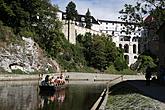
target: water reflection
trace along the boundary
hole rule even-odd
[[[37,89],[37,85],[36,84],[38,83],[28,82],[4,82],[2,83],[1,81],[0,86],[0,110],[37,110],[37,105],[36,107],[37,103],[38,97]]]
[[[45,92],[47,93],[40,91],[39,95],[40,93],[40,98],[39,109],[44,110],[48,110],[46,109],[51,110],[53,110],[55,108],[58,110],[60,110],[60,106],[62,106],[63,101],[64,103],[65,97],[65,89],[61,89],[61,90],[56,91],[53,93],[49,92]]]
[[[70,85],[66,88],[62,90],[58,91],[57,91],[52,95],[50,92],[49,95],[41,94],[40,95],[41,100],[39,105],[40,110],[90,110],[90,109],[100,95],[104,87],[103,85],[92,85],[94,84],[89,85],[77,84],[73,84],[75,85]]]
[[[97,99],[102,91],[104,87],[105,86],[100,85],[88,84],[72,84],[67,86],[67,88],[57,91],[56,91],[53,93],[47,94],[43,94],[39,93],[38,83],[36,82],[24,81],[26,82],[0,82],[0,110],[90,110],[91,107]]]

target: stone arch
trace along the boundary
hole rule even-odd
[[[137,45],[133,44],[133,53],[136,53],[136,46]]]
[[[129,64],[129,56],[128,55],[124,55],[124,57],[126,61],[127,64]]]
[[[124,51],[125,53],[129,53],[129,46],[130,45],[126,44],[124,46]]]
[[[119,44],[119,48],[123,49],[122,48],[122,44]]]

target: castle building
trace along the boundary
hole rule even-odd
[[[86,34],[84,33],[89,32],[92,34],[97,34],[99,35],[104,34],[112,36],[112,40],[116,43],[116,46],[122,48],[124,51],[124,56],[129,66],[134,63],[135,63],[138,57],[138,51],[139,49],[138,40],[141,35],[141,33],[139,27],[137,27],[135,23],[129,23],[118,21],[99,20],[96,20],[92,15],[91,17],[91,21],[92,25],[91,29],[89,29],[85,28],[85,15],[78,15],[77,19],[73,22],[73,20],[70,24],[69,35],[70,35],[68,38],[68,26],[66,18],[66,13],[59,11],[57,14],[59,19],[63,22],[63,32],[70,43],[75,44],[76,42],[76,36],[79,34]],[[135,26],[135,29],[135,31],[129,32],[127,32],[127,25]]]
[[[141,35],[140,27],[134,25],[138,25],[134,23],[129,23],[118,21],[99,20],[98,20],[100,24],[100,32],[105,33],[106,33],[112,36],[113,43],[114,42],[115,42],[117,47],[119,47],[123,49],[124,51],[124,56],[129,66],[134,63],[135,63],[138,57],[139,51],[138,51],[139,49],[138,40]],[[127,25],[129,25],[135,28],[135,31],[126,32],[128,31]]]

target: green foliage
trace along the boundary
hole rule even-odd
[[[85,20],[86,26],[85,27],[89,29],[91,29],[92,24],[91,21],[92,20],[90,11],[88,10],[90,9],[88,9],[85,16]]]
[[[15,69],[17,70],[12,70],[12,73],[15,74],[24,74],[26,73],[19,69]]]
[[[164,22],[165,22],[165,11],[164,9],[165,5],[165,1],[163,0],[141,0],[137,2],[135,6],[127,4],[125,4],[125,8],[120,11],[119,13],[121,14],[120,18],[124,21],[133,23],[137,23],[141,26],[151,27],[157,29],[158,29],[160,25]],[[153,20],[151,25],[151,22],[147,23],[145,22],[147,21],[144,21],[146,16],[147,16],[150,15],[154,18],[154,22]],[[133,30],[136,28],[130,25],[129,26],[130,31],[131,29]]]
[[[105,73],[112,74],[117,74],[119,72],[115,69],[114,65],[110,65],[105,71]]]
[[[157,65],[155,64],[153,58],[149,56],[144,55],[140,55],[138,59],[139,62],[141,62],[140,67],[139,65],[138,71],[140,71],[144,72],[148,65],[149,66],[152,68],[156,68]]]
[[[22,36],[27,37],[32,37],[39,45],[43,49],[44,49],[49,57],[52,57],[57,60],[64,70],[73,71],[94,71],[93,68],[98,70],[103,71],[112,63],[114,64],[116,69],[121,70],[126,68],[124,59],[123,58],[123,54],[121,50],[117,48],[110,37],[102,35],[101,36],[95,35],[91,35],[90,33],[86,33],[84,36],[80,35],[77,37],[78,43],[75,45],[70,44],[66,39],[61,31],[62,24],[57,18],[56,14],[58,10],[57,6],[52,5],[49,0],[0,0],[0,12],[2,16],[0,19],[0,32],[0,39],[5,40],[11,37],[11,39],[20,39]],[[76,5],[71,1],[66,8],[67,20],[75,20],[77,13],[76,9]],[[86,21],[89,22],[90,14],[89,9],[86,15]],[[91,25],[87,23],[87,28],[91,28]],[[16,70],[16,73],[21,73],[20,70]],[[13,31],[15,34],[14,36]]]
[[[3,67],[0,67],[0,74],[8,74],[10,73],[6,71],[6,69],[5,71]]]
[[[12,30],[11,32],[11,28],[4,26],[3,25],[3,24],[0,20],[0,38],[2,41],[6,41],[7,40],[7,36],[11,36]],[[13,35],[13,34],[12,33],[12,35]],[[8,37],[8,39],[9,39],[9,38]]]
[[[123,70],[123,69],[128,68],[125,60],[123,57],[124,56],[120,56],[116,58],[114,62],[114,65],[118,71]]]
[[[138,58],[138,59],[135,63],[130,66],[132,70],[136,70],[136,71],[145,73],[146,68],[149,66],[151,67],[152,71],[152,72],[156,72],[157,70],[158,65],[157,60],[157,58],[150,53],[151,54],[147,53],[143,53],[145,54],[141,54]]]
[[[17,39],[16,36],[13,32],[13,29],[7,26],[3,26],[5,25],[1,22],[3,21],[0,21],[0,39],[1,43],[4,42],[2,43],[10,44],[12,42],[17,43],[21,43],[20,40],[21,39],[18,35]],[[5,45],[0,45],[3,46]]]
[[[88,66],[93,67],[101,71],[103,71],[112,63],[114,63],[116,69],[118,70],[122,70],[126,68],[127,68],[127,63],[126,65],[125,61],[123,57],[123,54],[121,50],[115,46],[115,45],[112,41],[112,39],[106,36],[102,35],[101,36],[97,35],[91,35],[90,33],[86,33],[83,37],[83,35],[78,35],[77,38],[78,42],[83,48],[83,53]]]
[[[104,70],[106,67],[106,58],[105,49],[105,45],[103,41],[99,36],[95,36],[93,40],[93,43],[91,49],[91,53],[92,55],[90,64],[95,68],[96,68],[100,70]]]
[[[110,65],[105,71],[105,73],[110,74],[115,74],[128,75],[133,75],[137,74],[137,72],[130,69],[129,68],[121,70],[122,71],[115,70],[117,69],[113,66],[115,65]]]
[[[67,6],[66,9],[66,19],[69,20],[73,20],[77,17],[77,13],[76,6],[74,2],[70,1]]]
[[[0,18],[0,19],[6,26],[11,27],[16,35],[16,36],[33,37],[36,42],[44,49],[45,49],[49,54],[51,49],[53,48],[55,39],[61,35],[60,29],[61,29],[62,24],[57,20],[56,13],[58,9],[56,6],[52,6],[52,5],[49,0],[35,0],[31,1],[27,0],[17,0],[7,1],[1,0],[2,4],[0,4],[0,14],[1,12],[3,17]]]

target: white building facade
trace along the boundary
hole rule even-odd
[[[138,53],[139,47],[138,42],[138,38],[141,37],[141,33],[138,27],[136,27],[135,31],[127,33],[126,34],[127,29],[126,25],[128,24],[133,26],[136,24],[123,22],[117,21],[97,20],[92,16],[91,17],[92,26],[91,29],[89,29],[85,28],[85,16],[83,15],[79,15],[79,18],[75,21],[70,24],[70,37],[68,37],[68,27],[67,22],[65,19],[65,13],[60,11],[60,12],[57,13],[58,18],[63,22],[63,30],[62,30],[65,35],[66,39],[68,39],[70,43],[75,44],[76,42],[76,36],[79,34],[86,34],[84,33],[89,32],[92,34],[96,34],[100,35],[102,34],[111,35],[112,37],[113,42],[116,43],[116,46],[122,48],[124,51],[124,56],[129,66],[134,63],[135,63],[138,57]]]
[[[124,56],[127,61],[127,62],[129,66],[134,63],[135,63],[138,57],[139,51],[138,53],[139,48],[138,41],[139,37],[141,37],[140,27],[139,29],[139,27],[135,27],[135,31],[131,32],[127,32],[127,26],[125,25],[129,25],[133,26],[137,24],[123,22],[117,21],[98,20],[100,24],[100,32],[106,33],[112,36],[113,43],[114,42],[115,42],[117,47],[119,47],[123,49],[124,51]]]

